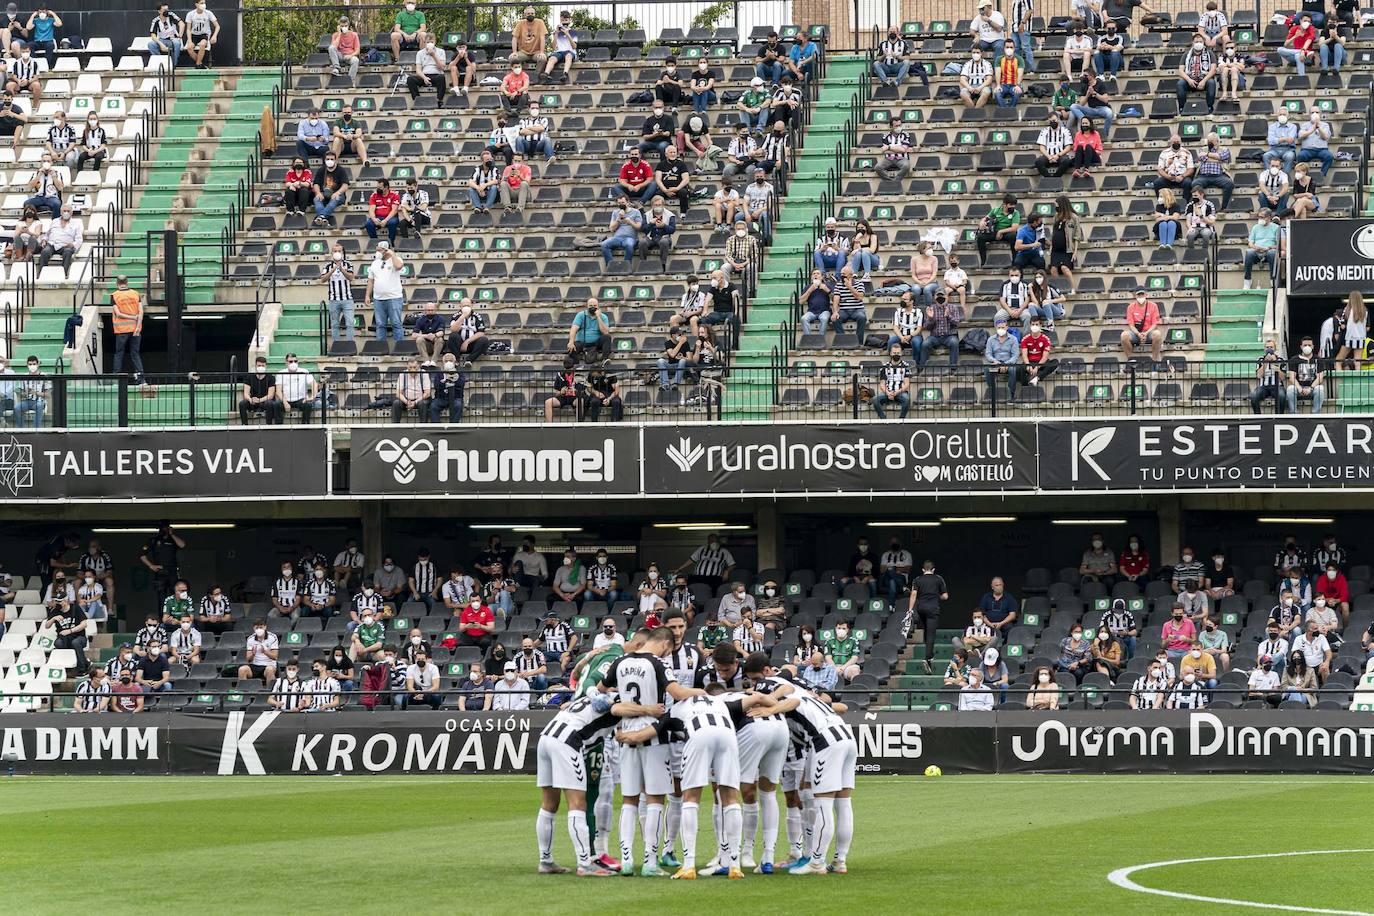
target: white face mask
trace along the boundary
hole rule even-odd
[[[282,576],[288,578],[292,576],[293,571],[291,567],[287,567],[282,569]]]
[[[1301,352],[1305,355],[1309,355],[1313,352],[1313,347],[1309,345],[1303,345],[1301,348]]]
[[[1200,657],[1202,653],[1200,649],[1194,649],[1191,653],[1192,657],[1196,659]]]
[[[192,626],[190,621],[180,623],[180,627],[183,632],[189,631]]]
[[[1044,684],[1048,683],[1051,679],[1049,673],[1041,672],[1038,677],[1038,682]]]
[[[322,579],[324,575],[324,570],[315,570],[314,573],[315,578]]]
[[[654,108],[653,111],[655,117],[659,117],[663,115],[664,109],[660,108]]]
[[[331,254],[334,261],[342,261],[344,257],[344,253],[341,251],[335,251]]]
[[[478,609],[481,607],[481,603],[480,599],[475,599],[470,602],[470,607],[474,609]]]
[[[372,614],[367,614],[362,617],[362,624],[370,626],[374,622],[375,618]]]
[[[260,639],[264,638],[266,634],[266,629],[262,627],[256,627],[254,631],[255,636]]]
[[[1196,679],[1194,674],[1190,673],[1185,675],[1183,679],[1185,683],[1190,684],[1194,683]]]
[[[516,680],[517,676],[515,672],[505,672],[505,679],[508,683],[512,683]]]
[[[1202,51],[1204,46],[1202,42],[1196,42],[1192,46],[1194,51]]]
[[[414,645],[419,646],[422,642],[422,638],[417,636],[418,637],[411,637],[410,642]]]
[[[563,558],[563,566],[571,566],[573,562],[572,558],[568,557]]]

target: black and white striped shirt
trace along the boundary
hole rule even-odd
[[[458,332],[462,341],[466,341],[478,333],[484,333],[487,329],[487,324],[483,315],[474,309],[464,318],[458,320]]]
[[[318,605],[326,604],[328,599],[335,595],[336,590],[333,580],[326,578],[314,578],[307,584],[307,593],[310,601]]]
[[[746,133],[735,137],[728,146],[728,154],[736,159],[747,160],[751,158],[751,153],[757,148],[757,144],[752,135]]]
[[[671,650],[660,658],[671,672],[677,682],[685,685],[694,683],[697,668],[702,666],[702,655],[699,649],[688,643],[684,643],[681,647]]]
[[[786,133],[769,132],[765,136],[762,144],[764,161],[779,162],[786,161],[788,157],[788,137]]]
[[[90,571],[98,577],[112,571],[113,567],[112,559],[107,552],[102,551],[94,556],[88,553],[83,554],[78,562],[78,569],[83,572]]]
[[[421,595],[433,594],[436,582],[436,567],[432,561],[417,561],[412,572],[416,592]]]
[[[588,569],[588,576],[590,584],[600,589],[608,589],[614,586],[618,573],[616,566],[609,562],[604,565],[597,563],[591,565]]]
[[[788,102],[799,102],[801,97],[800,89],[793,87],[788,87],[780,85],[774,89],[772,96],[772,103],[776,105]]]
[[[894,393],[900,390],[908,377],[910,372],[910,365],[902,359],[895,362],[890,361],[882,366],[882,371],[886,392]]]
[[[520,119],[517,127],[521,130],[533,127],[543,127],[544,131],[538,135],[540,138],[551,136],[550,129],[550,119],[542,115],[538,117],[525,116]]]
[[[907,42],[900,37],[896,40],[886,39],[879,44],[879,56],[885,64],[894,64],[911,52]]]
[[[340,684],[334,677],[327,675],[322,678],[313,678],[305,684],[305,693],[310,696],[312,710],[320,711],[336,697],[340,694]]]
[[[200,612],[202,616],[213,618],[219,618],[228,613],[230,602],[222,595],[217,600],[207,594],[202,600],[200,604]]]
[[[1027,295],[1027,286],[1024,281],[1014,281],[1008,280],[1003,283],[1000,296],[1010,308],[1019,308],[1025,303]]]
[[[131,657],[127,664],[117,655],[106,664],[106,671],[109,681],[117,681],[126,669],[132,674],[138,668],[138,661],[136,657]]]
[[[104,595],[104,587],[98,582],[94,582],[89,586],[82,584],[76,591],[78,602],[89,602],[98,600]]]
[[[1163,677],[1156,679],[1150,678],[1148,674],[1143,674],[1135,680],[1132,689],[1132,695],[1138,700],[1138,708],[1146,709],[1153,708],[1156,698],[1168,689],[1167,679]]]
[[[1174,709],[1199,709],[1206,708],[1208,700],[1207,690],[1203,685],[1195,681],[1191,684],[1180,682],[1174,686],[1166,701],[1167,708]]]
[[[735,566],[734,558],[728,549],[718,546],[713,547],[708,544],[698,547],[691,556],[691,560],[695,563],[695,575],[706,577],[717,577],[722,575],[725,568]]]
[[[1261,175],[1260,182],[1266,192],[1272,195],[1282,194],[1288,185],[1288,178],[1283,170],[1266,169]]]
[[[1034,11],[1034,0],[1013,0],[1011,16],[1011,30],[1015,33],[1030,31],[1031,21]]]
[[[537,670],[546,664],[546,655],[536,648],[528,657],[522,650],[514,654],[512,658],[517,668],[517,672],[523,675]]]
[[[12,76],[19,81],[30,81],[38,74],[40,65],[38,59],[34,57],[25,58],[21,58],[12,62],[10,69]]]
[[[90,127],[89,124],[83,132],[83,143],[89,149],[94,150],[106,145],[107,133],[103,127]]]
[[[180,34],[181,18],[174,13],[168,11],[165,21],[160,15],[153,18],[150,27],[150,35],[159,41],[165,41],[176,37]]]
[[[1045,126],[1040,132],[1037,139],[1037,144],[1045,149],[1047,156],[1056,156],[1073,144],[1073,136],[1062,123],[1053,127]]]
[[[992,65],[989,61],[981,59],[975,60],[969,59],[961,69],[961,74],[970,86],[977,87],[982,86],[992,73]]]
[[[733,629],[732,638],[744,653],[761,652],[764,648],[765,627],[761,624],[756,622],[747,628],[743,623]]]
[[[38,183],[35,193],[36,196],[45,197],[53,197],[58,196],[55,180],[55,173],[49,172],[45,173],[40,170],[35,173]]]
[[[474,169],[471,180],[476,185],[483,185],[498,180],[500,175],[500,168],[493,162],[489,163],[479,163]]]
[[[82,712],[92,712],[98,709],[101,698],[110,696],[112,692],[111,684],[107,678],[97,685],[88,679],[80,683],[77,688],[77,709]]]
[[[277,699],[283,711],[295,711],[302,706],[306,698],[305,691],[306,683],[298,678],[292,679],[282,676],[275,681],[272,690],[272,696]]]
[[[328,298],[332,301],[353,301],[352,286],[347,274],[356,272],[353,263],[346,258],[341,261],[331,261],[332,268],[328,275]]]
[[[568,624],[560,621],[552,627],[545,626],[542,630],[541,637],[543,651],[549,654],[560,655],[568,650],[569,642],[572,635],[572,631]]]
[[[288,606],[296,599],[300,592],[300,580],[294,577],[282,577],[277,580],[273,587],[272,595],[282,606]]]
[[[382,597],[374,591],[370,596],[360,592],[354,597],[354,605],[356,610],[360,617],[366,612],[370,612],[375,614],[381,610],[383,602]]]
[[[914,307],[909,310],[905,309],[899,309],[894,317],[894,329],[899,335],[910,336],[919,333],[924,323],[924,312],[918,307]]]
[[[169,644],[172,654],[177,657],[188,656],[196,649],[202,645],[201,633],[193,628],[187,631],[183,631],[179,627],[173,631]]]
[[[883,141],[884,146],[910,149],[913,145],[910,134],[906,131],[899,128],[894,128],[885,135]],[[909,153],[896,149],[890,149],[884,152],[886,159],[898,161],[906,158]]]
[[[866,281],[855,276],[852,280],[852,286],[842,280],[837,286],[835,292],[839,297],[839,309],[864,308],[865,304],[861,298],[866,292]]]

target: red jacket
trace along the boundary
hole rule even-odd
[[[639,184],[651,178],[653,174],[653,168],[641,159],[637,166],[633,161],[627,161],[621,168],[619,174],[620,183],[624,185]]]

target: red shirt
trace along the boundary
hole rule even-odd
[[[508,95],[516,95],[524,92],[529,86],[529,76],[523,71],[518,75],[512,72],[507,74],[504,78],[502,82],[503,91]]]
[[[1044,334],[1036,335],[1026,334],[1021,341],[1021,349],[1025,352],[1028,364],[1040,364],[1048,354],[1051,348],[1050,338]]]
[[[374,208],[376,218],[386,219],[399,207],[400,197],[395,191],[389,191],[385,194],[375,192],[369,196],[369,205]]]
[[[310,184],[313,179],[313,174],[310,168],[299,171],[292,169],[288,170],[284,179],[285,183],[299,183]]]
[[[1328,578],[1324,571],[1318,576],[1315,588],[1316,592],[1326,597],[1329,604],[1349,601],[1349,589],[1346,577],[1338,571],[1334,580]]]
[[[1310,26],[1304,30],[1297,21],[1290,26],[1287,38],[1287,44],[1295,50],[1305,51],[1310,49],[1315,40],[1315,28]]]
[[[652,168],[641,159],[638,163],[629,161],[622,165],[619,174],[620,183],[626,185],[639,184],[649,179],[653,173]]]
[[[469,604],[462,609],[459,620],[461,629],[464,634],[474,637],[480,637],[488,635],[487,631],[480,628],[479,625],[488,625],[494,623],[494,614],[488,606],[483,605],[475,609]]]
[[[137,708],[137,697],[142,696],[142,690],[138,685],[117,683],[111,687],[111,702],[110,707],[113,711],[133,713]]]
[[[1121,552],[1118,563],[1119,570],[1125,575],[1138,576],[1147,571],[1150,565],[1150,557],[1147,551],[1143,550],[1133,553],[1128,549]]]
[[[1133,299],[1128,305],[1126,311],[1126,322],[1140,334],[1149,333],[1160,321],[1158,306],[1152,301],[1147,299],[1143,306]]]

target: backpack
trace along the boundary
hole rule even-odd
[[[975,328],[965,333],[959,348],[965,352],[980,354],[984,353],[988,340],[988,333],[985,329]]]

